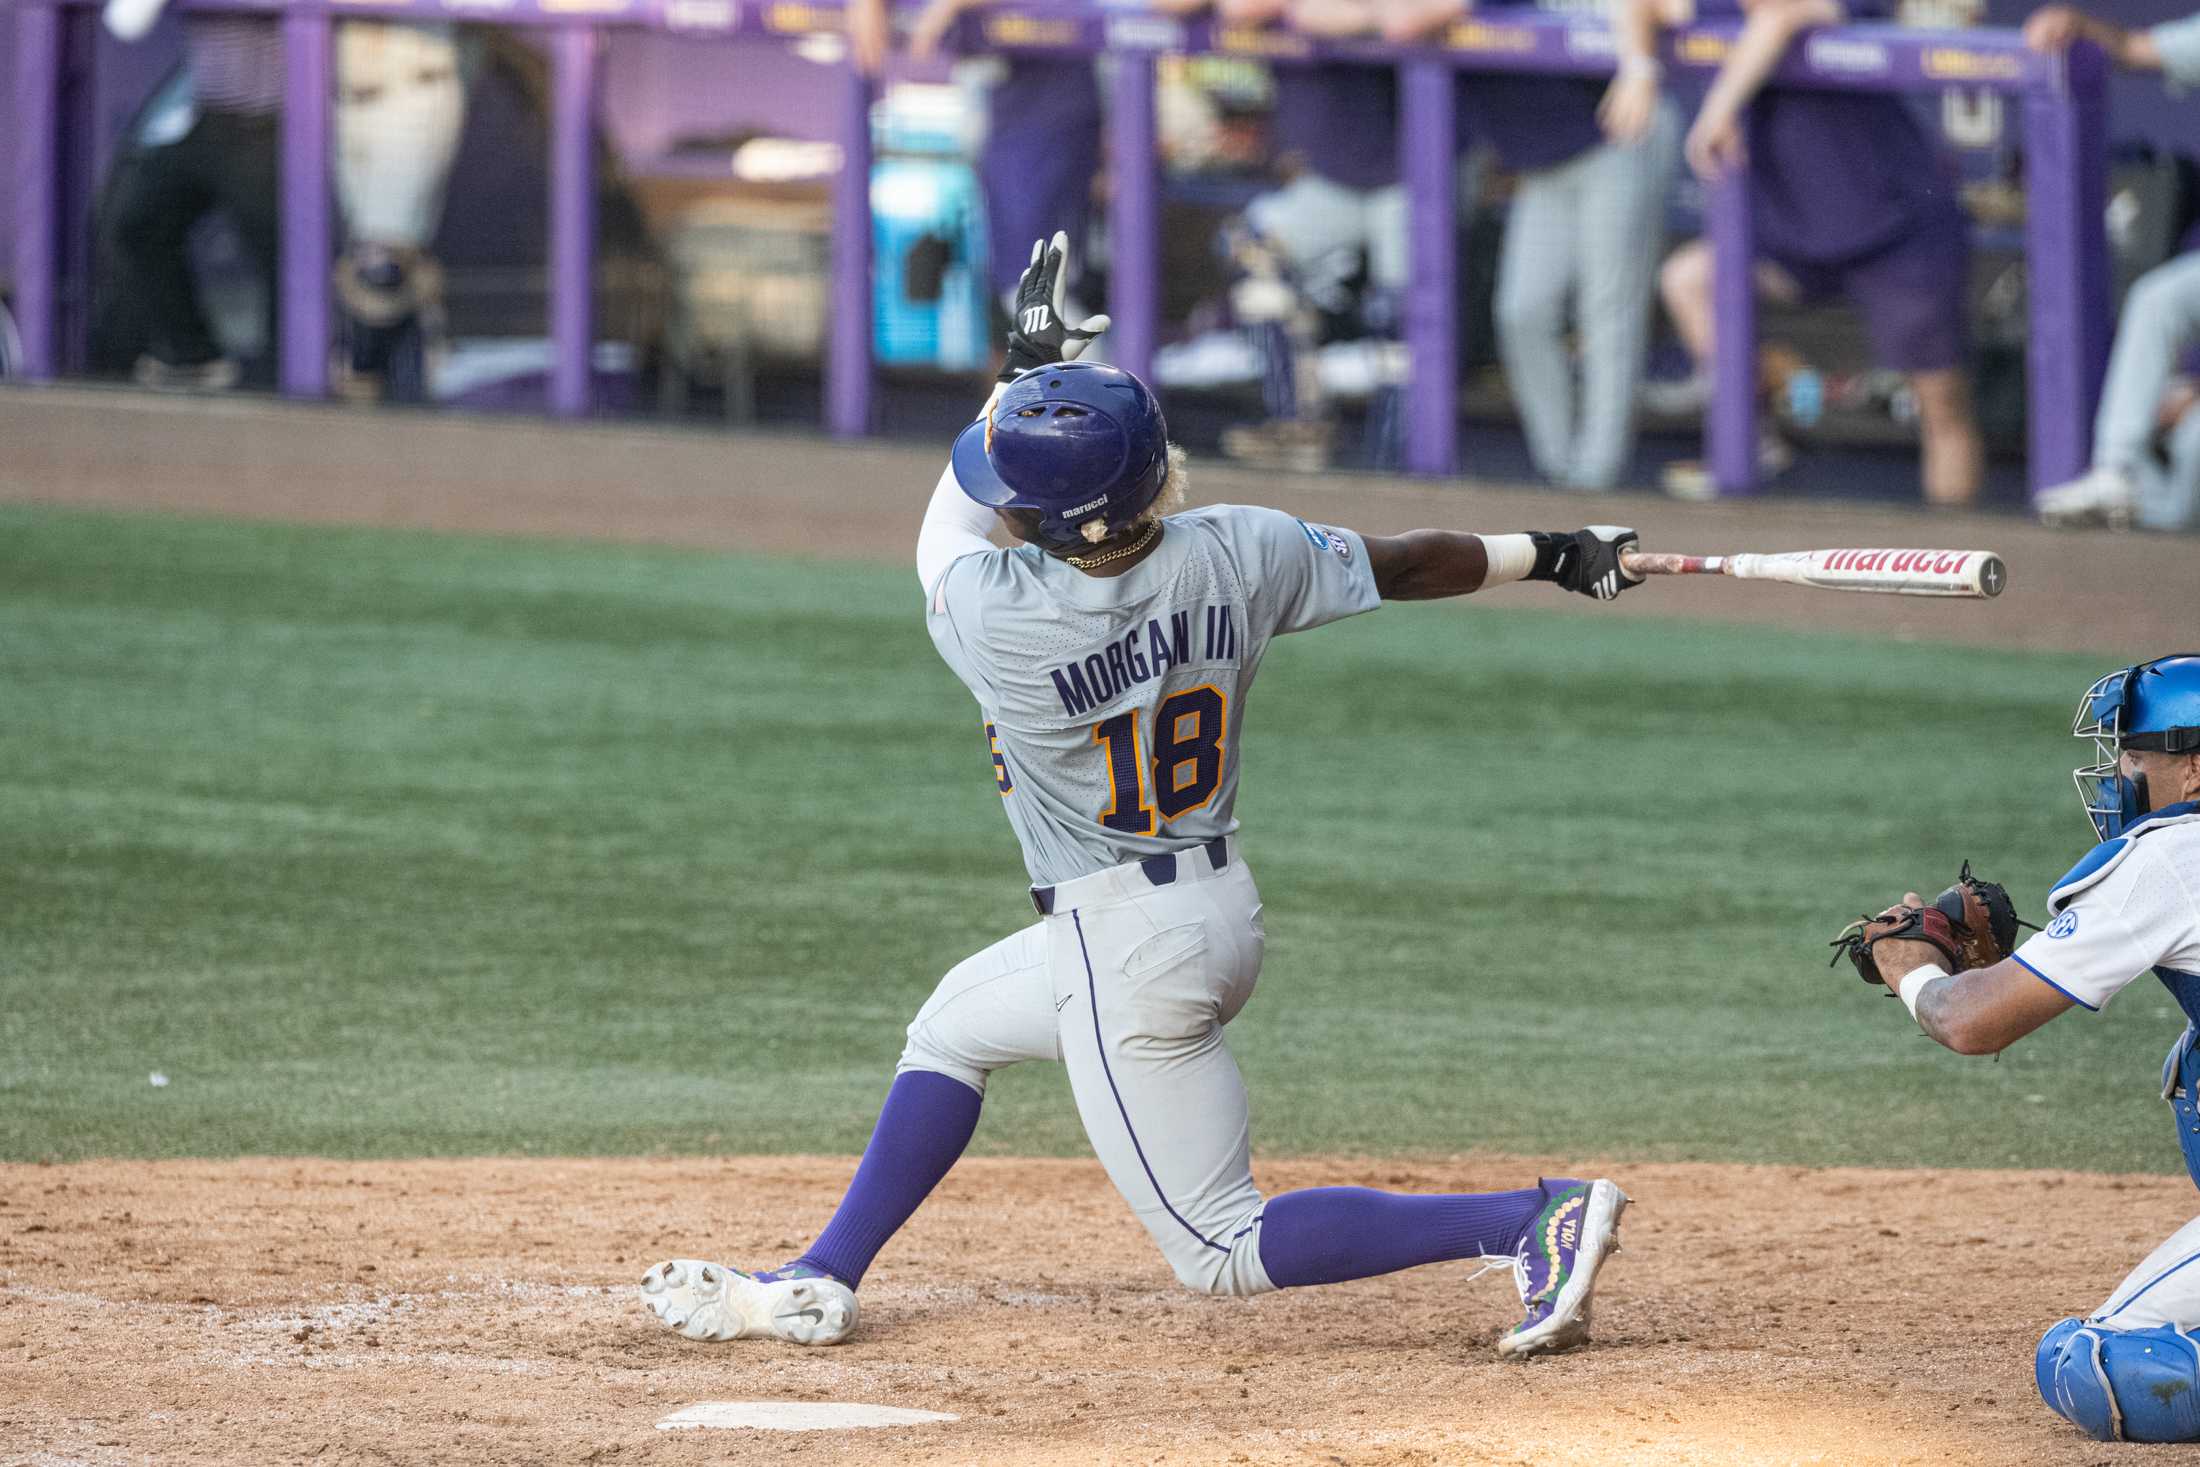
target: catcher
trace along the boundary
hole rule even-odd
[[[1899,996],[1927,1035],[1959,1054],[1996,1053],[2074,1006],[2093,1012],[2150,967],[2189,1018],[2164,1067],[2162,1095],[2171,1103],[2188,1170],[2200,1185],[2200,654],[2179,654],[2110,673],[2089,687],[2079,705],[2072,734],[2091,742],[2097,761],[2074,772],[2079,794],[2100,841],[2049,893],[2049,924],[2012,953],[2018,923],[2005,891],[1964,871],[1958,883],[1928,905],[1915,894],[1835,939],[1868,982],[1884,983]],[[2148,1256],[2090,1317],[2062,1319],[2041,1337],[2035,1361],[2038,1387],[2051,1408],[2097,1439],[2169,1442],[2200,1440],[2200,1285],[2200,1218],[2195,1218]]]

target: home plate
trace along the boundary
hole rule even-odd
[[[659,1430],[722,1429],[749,1429],[783,1431],[807,1431],[905,1426],[959,1420],[955,1414],[869,1404],[783,1401],[702,1402],[679,1411],[656,1423]]]

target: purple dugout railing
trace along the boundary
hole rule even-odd
[[[1173,19],[1136,8],[1007,4],[967,17],[962,39],[969,48],[1042,55],[1114,54],[1110,135],[1116,360],[1142,375],[1150,370],[1158,335],[1160,186],[1154,119],[1154,57],[1168,52],[1233,54],[1288,65],[1343,59],[1401,68],[1401,174],[1410,196],[1411,277],[1403,327],[1413,371],[1406,390],[1405,466],[1421,475],[1455,470],[1457,413],[1452,102],[1460,71],[1603,75],[1613,70],[1614,40],[1602,24],[1526,14],[1465,18],[1437,44],[1401,48],[1372,41],[1317,41],[1288,31]],[[281,384],[287,396],[318,397],[327,391],[332,214],[328,186],[330,25],[342,15],[548,26],[552,63],[550,296],[553,413],[574,417],[590,411],[594,178],[589,144],[602,27],[644,27],[719,39],[786,40],[841,25],[835,0],[176,0],[185,7],[282,14],[288,69],[282,155]],[[2029,470],[2035,490],[2083,471],[2110,330],[2105,236],[2105,61],[2090,45],[2055,58],[2028,51],[2014,30],[1944,32],[1861,25],[1812,33],[1794,48],[1776,77],[1777,85],[1902,93],[1963,85],[2018,97],[2024,108],[2031,326],[2028,354]],[[17,303],[28,377],[49,380],[57,371],[63,158],[62,54],[68,26],[89,23],[88,0],[17,0],[15,238]],[[834,189],[833,311],[826,366],[826,427],[840,437],[866,433],[871,414],[868,82],[848,71],[839,119],[845,164]],[[1710,188],[1707,227],[1714,246],[1717,331],[1720,341],[1754,340],[1749,185],[1738,175]],[[1720,352],[1706,427],[1707,456],[1721,492],[1744,493],[1755,487],[1754,353]],[[1732,25],[1684,29],[1668,39],[1670,65],[1707,72],[1725,59]]]

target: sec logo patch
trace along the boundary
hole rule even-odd
[[[1299,520],[1300,527],[1316,550],[1326,550],[1348,563],[1352,560],[1351,544],[1342,533],[1325,526],[1318,526]]]
[[[2045,929],[2046,936],[2056,939],[2067,938],[2077,930],[2079,918],[2076,912],[2067,910],[2057,916]]]

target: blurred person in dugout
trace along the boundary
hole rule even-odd
[[[1517,178],[1496,289],[1498,347],[1538,472],[1566,489],[1609,490],[1626,474],[1635,438],[1635,396],[1650,326],[1650,290],[1662,243],[1665,196],[1679,161],[1680,113],[1627,79],[1612,88],[1570,77],[1462,77],[1457,90],[1451,149],[1461,158],[1463,211],[1472,208],[1481,180],[1469,159],[1480,142]],[[1276,137],[1302,165],[1295,179],[1244,211],[1249,228],[1301,274],[1324,252],[1351,245],[1365,250],[1370,288],[1390,302],[1390,318],[1409,272],[1405,197],[1397,175],[1397,73],[1389,68],[1277,66]],[[1220,0],[1224,20],[1287,20],[1297,31],[1334,38],[1380,33],[1397,43],[1439,35],[1474,7],[1474,0]],[[1483,9],[1600,13],[1600,0],[1483,0]],[[1273,427],[1323,439],[1328,421],[1301,411]],[[1580,340],[1580,386],[1576,379],[1568,321]],[[1299,397],[1319,396],[1317,379]]]
[[[1863,314],[1878,362],[1907,375],[1919,408],[1924,499],[1933,506],[1962,507],[1975,503],[1983,480],[1984,449],[1973,411],[1967,365],[1968,226],[1953,180],[1914,116],[1897,96],[1763,88],[1797,34],[1816,27],[1891,15],[1887,0],[1619,0],[1618,33],[1621,73],[1654,90],[1660,29],[1739,15],[1744,22],[1685,139],[1684,154],[1698,176],[1709,182],[1731,168],[1749,169],[1760,294],[1797,305],[1843,295]],[[1699,239],[1672,253],[1660,274],[1663,301],[1702,378],[1713,351],[1712,258],[1708,243]],[[1675,465],[1665,487],[1687,498],[1710,492],[1702,465]],[[1774,474],[1788,465],[1788,449],[1768,425],[1759,450],[1759,471]]]
[[[279,203],[276,156],[284,84],[283,43],[278,20],[246,15],[190,14],[182,18],[188,98],[176,109],[156,110],[114,191],[112,234],[119,298],[111,307],[137,325],[146,345],[133,374],[144,385],[167,390],[223,390],[238,383],[239,367],[216,340],[199,298],[188,245],[193,229],[217,209],[233,222],[274,312]],[[465,113],[459,45],[451,26],[352,20],[335,28],[336,185],[348,238],[334,275],[345,345],[336,363],[340,383],[350,395],[424,398],[426,359],[441,330],[441,276],[429,252]],[[149,33],[167,0],[108,0],[104,23],[121,39],[134,42]]]
[[[986,119],[976,170],[986,216],[987,276],[995,300],[1005,317],[1028,259],[1031,242],[1066,230],[1072,242],[1071,259],[1087,260],[1093,183],[1101,164],[1102,109],[1096,65],[1093,60],[1034,57],[981,57],[968,61],[984,84]],[[847,12],[852,59],[867,76],[880,76],[895,36],[888,0],[850,0]],[[930,0],[915,9],[906,38],[909,55],[925,61],[940,55],[960,18],[986,0]],[[1078,309],[1098,305],[1084,300]]]
[[[1257,198],[1247,212],[1247,230],[1230,242],[1233,258],[1247,279],[1233,295],[1240,324],[1274,327],[1268,424],[1228,431],[1224,447],[1240,458],[1314,468],[1326,461],[1331,433],[1316,362],[1309,284],[1364,257],[1372,291],[1395,298],[1406,274],[1405,206],[1397,175],[1395,72],[1386,66],[1325,65],[1276,67],[1276,142],[1292,176],[1282,187]],[[1090,222],[1091,182],[1100,165],[1101,104],[1094,68],[1087,62],[1008,58],[987,93],[987,128],[978,168],[987,209],[991,281],[1005,307],[1028,260],[1028,242],[1066,227],[1074,240]],[[851,0],[850,45],[857,65],[875,76],[892,44],[893,24],[887,0]],[[909,27],[909,51],[920,59],[936,53],[960,17],[987,0],[928,0]],[[1221,18],[1245,26],[1299,19],[1297,0],[1219,0]],[[1149,8],[1180,17],[1205,11],[1214,0],[1151,0]]]
[[[1321,468],[1331,457],[1335,427],[1319,353],[1323,316],[1352,304],[1349,282],[1365,277],[1356,312],[1363,327],[1393,335],[1409,271],[1407,201],[1399,175],[1396,71],[1392,67],[1327,63],[1274,65],[1271,141],[1282,183],[1252,199],[1223,242],[1239,275],[1230,295],[1236,324],[1259,331],[1266,344],[1265,423],[1232,428],[1223,435],[1223,450],[1240,461],[1305,471]],[[1282,24],[1316,37],[1352,34],[1368,28],[1366,14],[1354,0],[1216,0],[1218,18],[1239,27]]]
[[[1609,86],[1585,79],[1462,73],[1457,85],[1459,105],[1474,136],[1489,144],[1500,167],[1515,176],[1494,301],[1499,351],[1535,466],[1554,485],[1601,492],[1615,487],[1629,468],[1634,438],[1634,407],[1646,357],[1652,289],[1663,246],[1667,199],[1680,159],[1679,109],[1660,96],[1658,63],[1639,53],[1624,63]],[[1472,9],[1495,19],[1523,11],[1604,17],[1610,0],[1377,0],[1384,35],[1401,43],[1438,37]]]
[[[2092,466],[2081,478],[2042,491],[2035,504],[2043,523],[2175,531],[2195,524],[2200,501],[2200,391],[2179,369],[2180,361],[2200,340],[2200,252],[2192,252],[2152,269],[2132,284],[2123,306],[2095,423]],[[2134,30],[2063,4],[2033,12],[2023,29],[2027,43],[2041,52],[2058,55],[2079,39],[2096,43],[2113,63],[2133,71],[2159,73],[2180,89],[2200,85],[2200,15]]]

